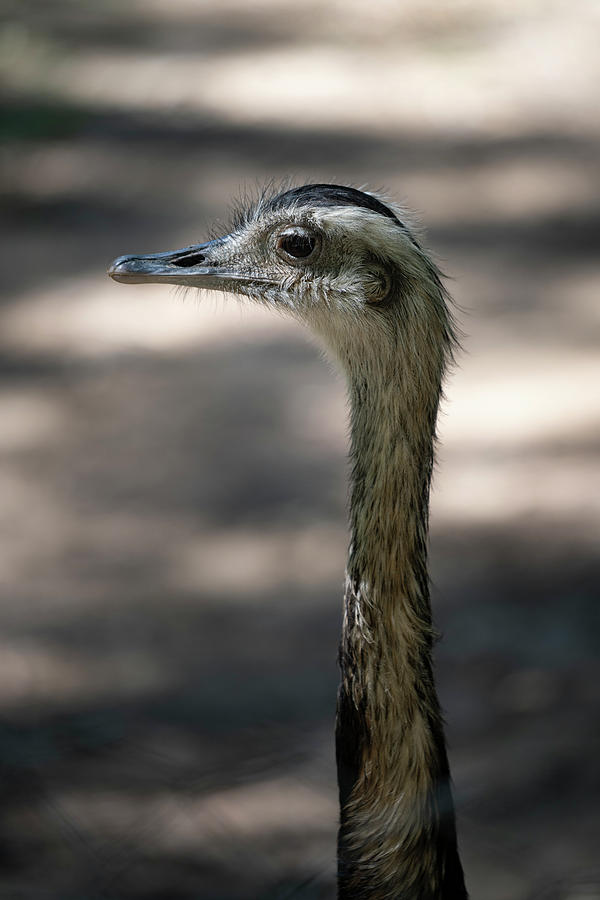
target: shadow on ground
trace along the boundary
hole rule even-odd
[[[58,537],[45,558],[34,553],[3,609],[3,641],[32,673],[2,717],[4,884],[18,896],[81,897],[245,897],[330,896],[335,824],[332,747],[341,572],[308,587],[273,573],[270,584],[244,582],[235,590],[176,580],[171,569],[182,535],[201,544],[215,533],[291,533],[317,522],[340,528],[344,518],[343,455],[337,450],[315,452],[310,435],[298,439],[287,405],[300,384],[322,387],[330,377],[312,347],[273,339],[266,344],[166,357],[124,356],[89,365],[27,366],[12,372],[11,384],[55,386],[77,421],[55,447],[36,446],[13,461],[26,481],[53,485],[61,501],[55,514]],[[484,858],[494,868],[516,870],[524,884],[538,885],[548,843],[563,873],[593,850],[588,798],[596,787],[593,724],[598,561],[577,536],[561,525],[534,520],[507,527],[436,529],[432,549],[437,624],[444,637],[438,648],[438,677],[448,717],[459,813],[467,857]],[[280,788],[286,815],[265,811],[247,795],[272,783]],[[331,799],[323,819],[307,816],[295,789]],[[227,796],[254,818],[253,828],[232,818]],[[45,659],[50,683],[44,686],[35,670]],[[127,534],[119,519],[127,513]]]
[[[2,444],[3,475],[0,736],[1,793],[0,896],[25,899],[278,900],[333,897],[336,804],[332,738],[345,533],[345,466],[342,431],[316,435],[301,416],[337,389],[316,351],[296,338],[273,336],[151,353],[65,354],[7,343],[0,359],[3,403],[31,402],[57,411],[58,427],[35,427],[26,442]],[[244,125],[227,116],[130,112],[47,97],[41,85],[8,98],[2,128],[9,178],[2,189],[2,302],[6,311],[60,290],[73,277],[99,283],[106,263],[121,252],[158,249],[183,233],[198,239],[244,184],[292,175],[392,187],[400,196],[403,182],[415,176],[464,181],[465,206],[435,221],[428,238],[442,257],[484,274],[470,319],[492,323],[502,342],[552,329],[577,353],[596,340],[588,318],[575,306],[558,310],[547,297],[554,280],[590,269],[595,260],[600,208],[595,198],[566,200],[560,208],[502,217],[469,209],[468,194],[477,190],[476,172],[496,164],[591,166],[598,151],[592,138],[575,133],[530,133],[526,122],[513,136],[461,137]],[[438,680],[448,721],[462,847],[473,896],[519,900],[598,896],[594,871],[598,682],[598,557],[585,519],[531,513],[490,524],[435,525],[431,551],[436,621],[443,638],[437,649]],[[206,53],[295,42],[291,29],[261,15],[226,24],[214,10],[200,29],[182,18],[165,26],[109,3],[83,15],[75,3],[27,1],[21,11],[31,29],[64,49],[146,48],[148,53],[201,46]],[[587,465],[597,456],[597,440],[581,433],[485,451],[488,459],[514,453],[531,468],[567,456]],[[475,466],[480,449],[465,441],[456,453]]]

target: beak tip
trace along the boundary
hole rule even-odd
[[[129,280],[134,272],[132,264],[134,257],[128,256],[120,256],[113,261],[107,268],[107,275],[117,282],[123,283]]]

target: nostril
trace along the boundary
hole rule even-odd
[[[205,255],[198,253],[192,253],[172,260],[171,264],[178,267],[190,267],[199,265],[205,261]]]

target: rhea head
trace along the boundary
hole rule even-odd
[[[438,271],[405,222],[405,212],[372,194],[340,185],[313,184],[265,195],[238,214],[228,233],[204,243],[162,253],[122,256],[114,261],[107,272],[116,281],[126,283],[161,283],[240,294],[296,317],[322,338],[349,374],[365,368],[383,370],[400,365],[399,356],[411,361],[412,377],[419,377],[413,366],[427,369],[433,360],[438,379],[452,344],[452,323]]]

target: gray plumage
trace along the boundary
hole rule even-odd
[[[456,343],[449,301],[438,270],[407,223],[405,211],[369,193],[335,185],[310,185],[264,196],[238,215],[229,234],[207,243],[171,253],[118,258],[108,272],[116,280],[126,282],[157,281],[239,293],[298,318],[321,339],[346,373],[351,413],[350,547],[346,575],[336,738],[341,815],[338,846],[338,888],[340,900],[458,900],[467,896],[456,844],[454,813],[442,720],[432,670],[433,634],[427,570],[428,509],[437,413],[444,373]]]

